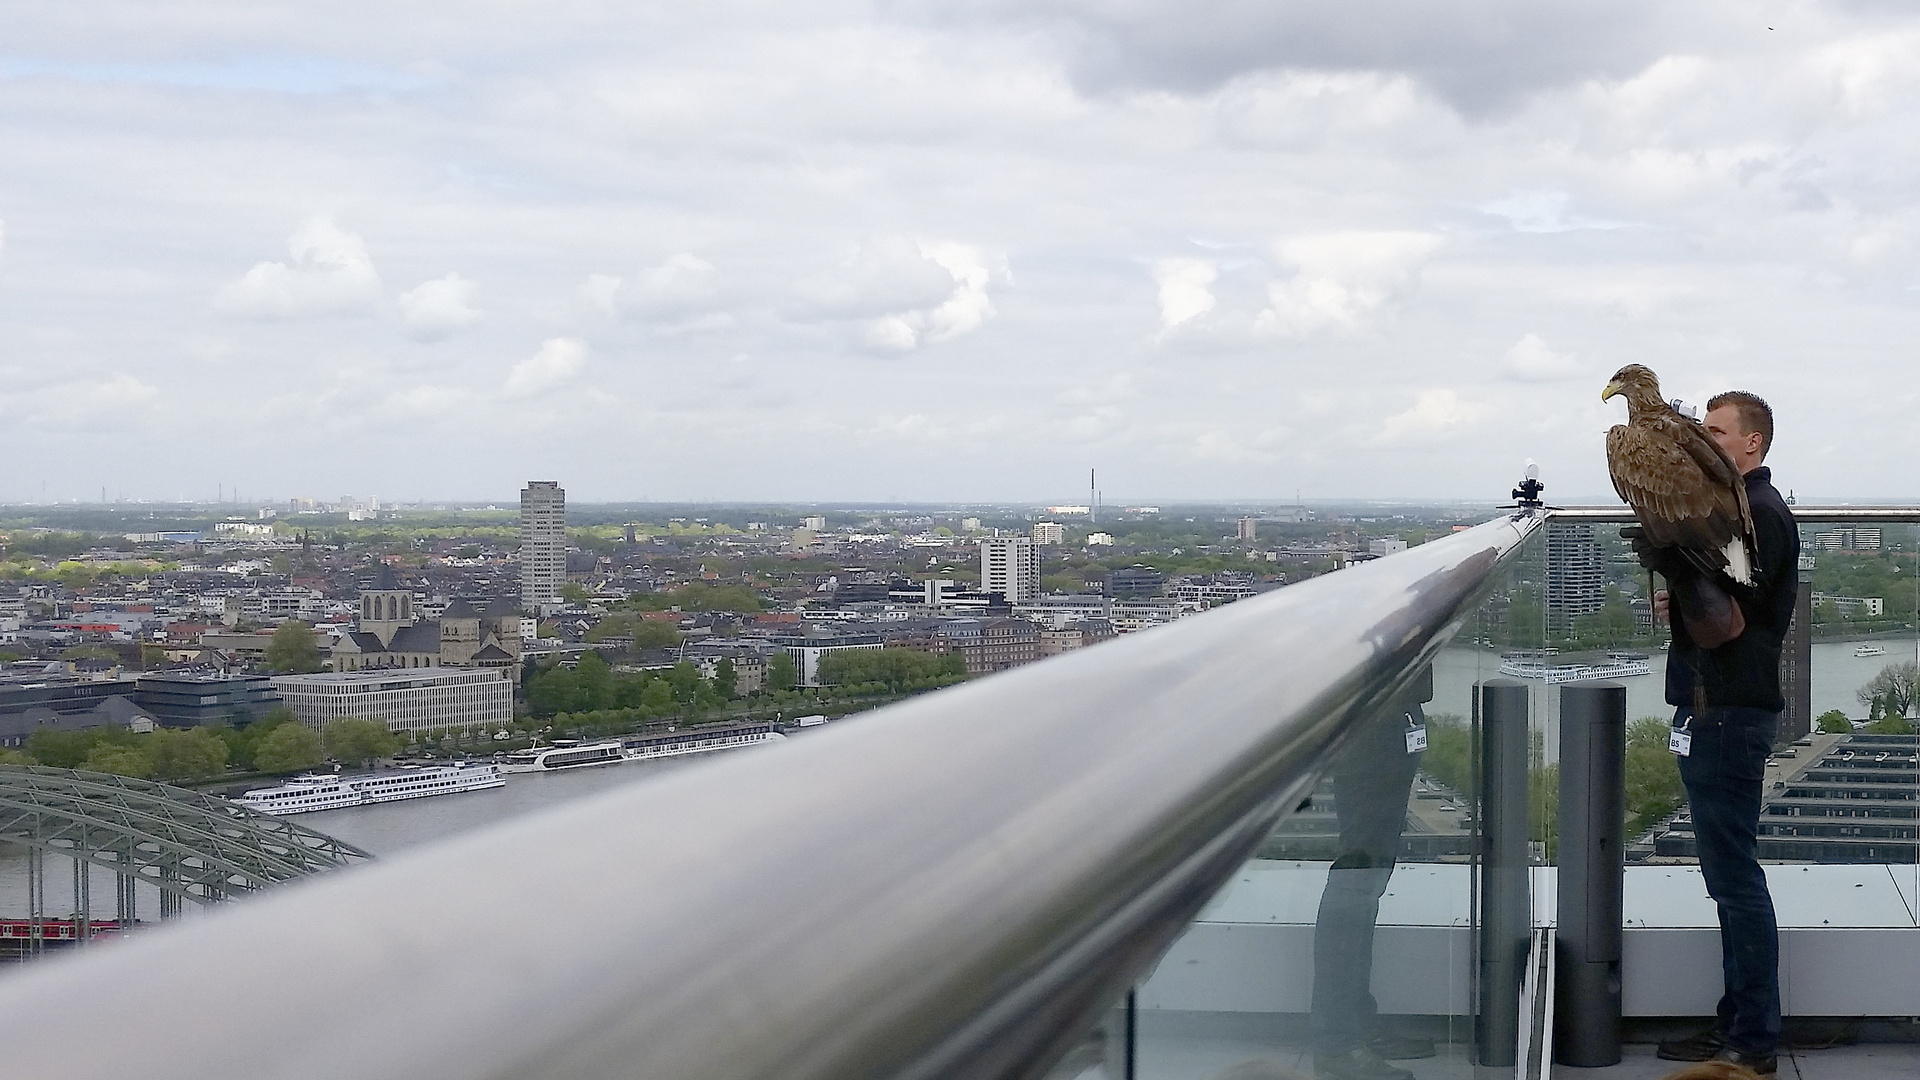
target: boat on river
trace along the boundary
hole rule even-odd
[[[494,763],[463,761],[441,766],[409,766],[395,772],[354,775],[326,774],[303,774],[274,787],[249,790],[233,802],[275,816],[398,801],[500,787],[506,782]]]
[[[712,752],[784,740],[785,736],[774,730],[772,723],[763,721],[737,724],[689,728],[624,736],[617,740],[583,744],[570,740],[560,740],[550,747],[537,747],[508,753],[499,766],[504,773],[546,772]]]
[[[537,747],[508,753],[499,766],[501,772],[511,774],[559,771],[620,763],[624,759],[621,745],[618,741],[582,744],[569,740],[562,740],[549,747]]]
[[[1886,653],[1882,646],[1863,644],[1854,649],[1853,656],[1862,658],[1882,656]]]

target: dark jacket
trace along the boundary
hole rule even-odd
[[[1666,676],[1666,701],[1675,706],[1693,706],[1696,677],[1704,687],[1707,705],[1747,707],[1777,712],[1786,708],[1779,681],[1782,646],[1795,608],[1798,586],[1799,533],[1790,509],[1771,482],[1770,470],[1763,465],[1744,476],[1759,549],[1754,588],[1734,590],[1747,625],[1741,636],[1714,650],[1701,650],[1689,637],[1681,620],[1675,618]]]

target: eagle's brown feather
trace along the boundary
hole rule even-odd
[[[1728,566],[1724,549],[1737,538],[1743,543],[1751,562],[1757,546],[1743,479],[1736,465],[1699,422],[1682,416],[1661,399],[1653,372],[1632,364],[1616,375],[1612,388],[1628,396],[1630,420],[1609,430],[1606,445],[1610,475],[1617,492],[1634,510],[1651,544],[1676,547],[1705,557],[1707,564],[1723,570]]]

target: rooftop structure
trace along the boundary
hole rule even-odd
[[[483,669],[423,668],[411,670],[336,672],[272,677],[274,687],[300,720],[318,730],[333,719],[355,717],[378,720],[394,731],[415,731],[494,728],[512,721],[513,683],[500,671]]]

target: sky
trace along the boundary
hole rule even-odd
[[[0,58],[0,501],[253,498],[509,499],[526,479],[560,479],[574,500],[1084,501],[1091,468],[1107,503],[1361,498],[1498,501],[1534,459],[1553,500],[1611,500],[1601,443],[1625,407],[1598,397],[1613,370],[1638,361],[1691,403],[1736,386],[1763,394],[1776,409],[1775,481],[1809,501],[1920,498],[1914,344],[1920,332],[1920,11],[1896,2],[1407,0],[1051,0],[638,3],[13,1]]]

